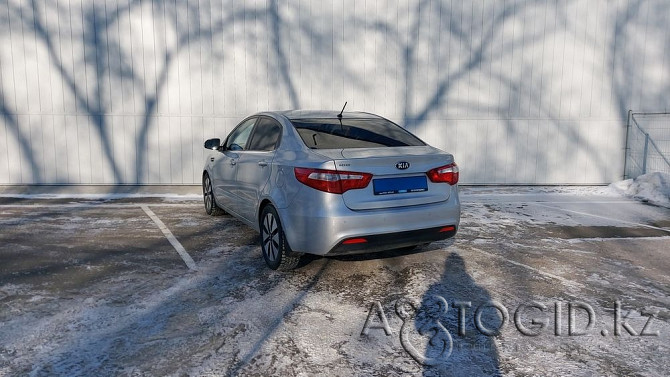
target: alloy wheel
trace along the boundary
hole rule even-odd
[[[204,182],[204,189],[203,187],[205,206],[208,213],[212,211],[213,205],[213,195],[211,183],[209,176],[206,176]]]
[[[263,220],[262,231],[262,245],[263,251],[269,260],[276,261],[279,255],[279,248],[280,244],[279,235],[279,229],[278,224],[275,218],[272,213],[267,213]]]

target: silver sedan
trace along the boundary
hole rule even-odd
[[[302,254],[307,253],[326,256],[379,251],[414,246],[452,237],[457,231],[460,219],[460,205],[457,186],[459,171],[452,155],[430,146],[403,128],[384,118],[369,113],[321,111],[260,112],[245,119],[234,128],[223,142],[219,139],[208,139],[203,146],[212,152],[207,156],[202,177],[205,208],[209,215],[219,215],[227,212],[260,232],[263,257],[270,268],[284,270],[295,268]]]

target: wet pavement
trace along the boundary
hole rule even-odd
[[[503,188],[464,188],[461,229],[455,238],[411,250],[331,258],[304,257],[298,270],[286,273],[271,271],[264,264],[255,232],[230,216],[208,217],[196,198],[35,199],[27,198],[0,198],[0,375],[319,375],[534,375],[666,375],[670,365],[670,210],[586,190]],[[151,210],[194,261],[195,270],[190,268],[143,206]]]

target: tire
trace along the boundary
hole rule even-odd
[[[207,172],[203,176],[203,181],[202,185],[203,189],[203,195],[206,213],[211,216],[220,216],[226,214],[224,210],[219,207],[214,196],[210,177]]]
[[[297,267],[301,256],[297,255],[292,252],[286,240],[284,232],[277,211],[272,205],[268,204],[263,208],[260,218],[260,240],[263,257],[268,267],[274,270],[286,271],[291,270]]]

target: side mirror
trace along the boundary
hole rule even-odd
[[[218,138],[212,138],[214,139],[209,139],[205,141],[204,146],[204,148],[212,150],[216,150],[220,147],[221,143],[221,140]]]

